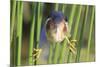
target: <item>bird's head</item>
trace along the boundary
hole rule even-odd
[[[54,11],[52,12],[51,12],[46,21],[46,24],[45,24],[47,39],[51,42],[59,42],[63,41],[68,31],[68,27],[67,18],[65,18],[62,12],[58,11]]]

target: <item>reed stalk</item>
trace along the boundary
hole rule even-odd
[[[22,30],[23,18],[23,2],[19,1],[18,4],[18,6],[17,11],[18,9],[17,18],[17,34],[18,40],[18,44],[17,47],[18,45],[17,51],[18,49],[17,54],[17,65],[21,65],[21,51],[22,39]]]
[[[71,31],[73,21],[75,14],[76,9],[76,5],[74,4],[72,7],[69,19],[68,23],[69,21],[69,30]]]
[[[10,25],[10,49],[11,55],[10,53],[11,57],[10,55],[11,59],[10,62],[12,67],[13,64],[14,66],[16,62],[15,61],[16,57],[15,56],[16,52],[15,48],[16,42],[16,31],[15,33],[16,28],[15,25],[16,27],[16,20],[15,22],[16,15],[15,17],[16,11],[16,1],[15,0],[13,1],[11,0],[11,3],[12,9],[10,9],[10,22],[11,20]]]
[[[73,5],[71,11],[69,19],[68,23],[69,22],[68,26],[69,24],[69,32],[71,32],[72,24],[73,22],[76,9],[77,6],[75,5]],[[68,48],[68,52],[67,56],[68,54],[67,59],[67,63],[69,63],[70,56],[71,54],[70,55],[70,50]]]
[[[31,26],[30,31],[30,36],[29,49],[29,65],[30,65],[34,64],[32,62],[33,59],[32,56],[34,43],[34,33],[35,25],[36,13],[36,4],[33,3],[32,6],[33,11],[32,18]]]
[[[11,28],[10,33],[10,42],[12,45],[12,41],[14,32],[15,20],[16,15],[15,17],[16,11],[16,0],[12,1],[12,10],[11,14],[12,12],[11,17],[11,26],[10,30]]]
[[[40,36],[41,27],[42,19],[42,12],[41,8],[42,4],[41,3],[37,3],[37,11],[36,22],[37,20],[36,25],[36,44],[35,48],[38,49],[39,48]],[[39,60],[37,60],[33,63],[36,65],[37,65],[37,61]]]
[[[62,12],[65,13],[65,8],[66,10],[67,5],[63,4],[62,8]]]
[[[86,24],[88,13],[88,5],[85,9],[84,13],[83,20],[81,28],[79,41],[77,47],[77,54],[75,60],[75,62],[79,62],[80,60],[80,55],[82,43],[83,39],[83,35]]]
[[[54,65],[55,64],[58,62],[59,50],[59,48],[60,44],[58,42],[55,47],[55,51],[53,61]]]
[[[52,64],[52,60],[53,54],[53,45],[56,45],[54,44],[50,44],[49,53],[48,60],[48,64]]]
[[[64,41],[61,48],[61,52],[59,53],[61,53],[59,59],[59,63],[63,63],[64,57],[64,53],[66,48],[67,40],[64,40]],[[62,8],[62,12],[65,13],[65,8],[66,10],[67,5],[63,4]]]
[[[94,6],[92,9],[92,15],[91,13],[92,17],[91,15],[90,27],[89,34],[88,43],[87,56],[87,61],[89,61],[90,57],[90,49],[92,36],[93,25],[94,19]]]
[[[76,37],[78,34],[79,24],[81,16],[82,8],[82,6],[79,6],[79,11],[77,16],[75,25],[74,30],[73,37],[72,35],[72,40],[78,40],[76,38]],[[77,42],[78,42],[79,41],[77,41]],[[72,57],[72,56],[71,55],[71,57]]]
[[[58,11],[59,7],[59,4],[56,3],[55,6],[55,11]]]
[[[39,46],[40,35],[41,27],[42,20],[42,16],[41,13],[42,15],[40,8],[41,10],[41,3],[38,3],[37,7],[38,5],[37,10],[37,38],[36,42],[37,42],[36,48],[40,47]]]

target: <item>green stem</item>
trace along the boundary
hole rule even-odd
[[[55,11],[58,11],[59,6],[60,5],[56,3],[55,6]]]
[[[73,20],[75,13],[76,9],[76,5],[73,5],[72,8],[69,19],[69,28],[70,26],[69,30],[71,31]]]
[[[64,57],[64,53],[66,48],[67,40],[64,40],[63,44],[62,45],[61,51],[60,54],[61,52],[59,59],[60,57],[59,62],[59,63],[63,63]]]
[[[52,64],[52,60],[53,52],[53,45],[55,44],[50,44],[49,52],[48,63],[51,64]]]
[[[17,65],[21,65],[21,51],[22,39],[22,29],[23,17],[23,4],[20,0],[18,3],[18,18],[17,16],[18,20],[17,30],[18,42],[18,46],[17,59]]]
[[[81,17],[82,7],[81,5],[79,8],[79,10],[76,21],[74,31],[74,35],[73,33],[72,39],[75,40],[78,32],[79,22]]]
[[[67,6],[68,5],[63,4],[62,9],[63,14],[64,13]]]
[[[36,19],[37,17],[36,21],[37,19],[36,26],[37,24],[36,29],[36,47],[34,48],[38,49],[39,48],[40,36],[41,27],[42,19],[42,14],[41,16],[42,12],[41,7],[41,3],[37,3],[37,15]],[[37,61],[39,60],[37,60],[33,63],[36,65],[37,65]]]
[[[75,40],[76,38],[76,37],[78,30],[80,18],[82,10],[82,5],[81,7],[80,5],[79,10],[76,20],[74,31],[74,33],[72,37],[72,40]],[[71,53],[68,57],[68,58],[73,56],[70,55],[72,55]],[[66,62],[71,62],[69,60]],[[70,51],[69,52],[70,54]]]
[[[56,64],[58,60],[59,52],[59,48],[60,44],[58,42],[55,47],[55,51],[53,61],[54,64]]]
[[[69,29],[70,31],[68,32],[71,32],[72,25],[75,13],[76,9],[76,5],[73,5],[72,8],[69,19]],[[68,52],[67,61],[68,64],[70,61],[70,54],[71,56],[70,51],[68,48]]]
[[[81,47],[83,39],[84,27],[85,29],[87,19],[88,13],[88,5],[85,9],[83,19],[81,30],[80,35],[79,42],[77,46],[77,53],[76,57],[75,62],[79,62],[80,61],[80,57]]]
[[[34,43],[34,33],[35,21],[36,17],[35,19],[36,13],[35,15],[36,11],[36,3],[35,5],[33,4],[32,3],[33,12],[32,17],[32,21],[30,33],[30,37],[29,48],[29,64],[32,65],[33,64],[32,59],[33,61],[32,56],[33,49]],[[34,6],[33,7],[33,5],[34,5]]]
[[[88,44],[87,55],[87,61],[89,61],[90,56],[90,52],[91,40],[92,31],[93,27],[94,15],[94,8],[93,6],[92,13],[90,24],[89,36],[88,40]]]
[[[41,12],[40,8],[41,10],[41,5],[42,4],[38,3],[38,8],[37,13],[38,11],[37,16],[37,42],[36,40],[37,43],[36,48],[40,47],[39,46],[40,35],[41,25],[42,19]]]
[[[13,6],[12,10],[11,19],[11,29],[10,27],[11,31],[10,34],[11,38],[10,39],[10,43],[12,43],[13,35],[14,32],[12,31],[14,31],[15,19],[16,7],[16,0],[12,1],[13,3],[12,8]]]

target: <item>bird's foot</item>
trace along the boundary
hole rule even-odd
[[[76,49],[77,51],[76,46],[77,40],[70,40],[69,47],[69,48],[72,53],[76,55]]]
[[[76,46],[75,48],[76,44],[74,43],[77,43],[77,40],[69,40],[69,39],[66,35],[66,38],[68,42],[70,51],[74,54],[76,55]]]
[[[34,61],[36,61],[40,56],[42,49],[38,49],[34,48],[33,51],[32,56],[33,54]]]

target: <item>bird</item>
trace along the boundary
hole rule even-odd
[[[66,16],[65,18],[63,14],[61,11],[56,12],[58,11],[52,11],[48,17],[48,18],[45,23],[45,31],[47,39],[49,42],[55,42],[55,43],[59,42],[59,43],[63,41],[64,40],[66,35],[69,34],[68,24],[68,20]]]
[[[63,39],[67,39],[69,44],[72,46],[71,42],[70,41],[68,38],[70,37],[70,31],[68,25],[69,27],[68,22],[68,18],[64,16],[62,12],[60,11],[52,11],[48,16],[46,19],[44,24],[41,29],[40,37],[39,48],[42,48],[40,50],[36,49],[34,50],[42,51],[40,58],[42,58],[42,60],[44,60],[48,58],[47,56],[49,55],[49,50],[48,50],[50,47],[50,43],[61,43],[61,42],[65,40]],[[39,51],[38,53],[40,53]]]

